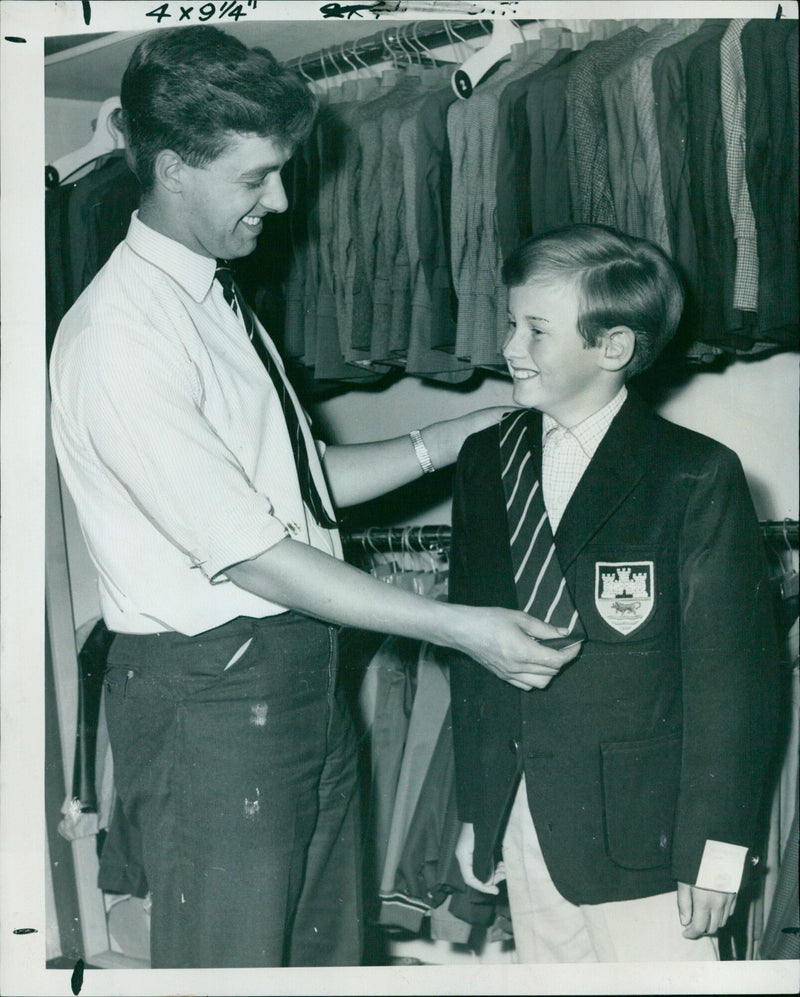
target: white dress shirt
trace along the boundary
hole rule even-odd
[[[101,606],[107,625],[117,632],[146,633],[173,630],[192,636],[241,615],[263,618],[286,610],[244,590],[227,580],[225,568],[261,554],[288,535],[341,558],[339,533],[321,528],[303,504],[291,445],[278,395],[240,320],[226,302],[214,276],[216,263],[146,226],[134,212],[127,237],[63,319],[57,335],[50,365],[53,438],[63,476],[73,497],[91,557],[98,571]],[[309,459],[318,490],[332,510],[316,444],[301,413]],[[284,365],[260,324],[257,329],[282,371]]]
[[[613,420],[627,397],[627,390],[624,384],[613,399],[596,412],[571,429],[564,428],[549,415],[543,415],[542,430],[542,481],[543,497],[552,531],[555,534],[566,507],[576,487]]]
[[[542,484],[543,498],[554,535],[568,502],[612,422],[627,397],[627,390],[624,384],[615,397],[602,408],[574,427],[567,429],[545,413],[542,423]],[[739,846],[709,839],[706,843],[696,885],[703,888],[731,892],[738,892],[747,850]]]

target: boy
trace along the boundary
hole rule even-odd
[[[656,246],[600,226],[580,225],[527,240],[507,260],[502,275],[509,288],[509,333],[503,349],[519,411],[468,439],[458,460],[454,500],[450,594],[457,603],[518,607],[569,630],[566,642],[584,640],[573,663],[527,692],[518,690],[458,656],[452,666],[453,723],[461,836],[457,853],[466,882],[490,893],[505,874],[518,956],[522,962],[651,961],[716,958],[712,936],[729,918],[757,830],[757,815],[770,753],[777,684],[777,656],[760,533],[738,457],[717,442],[658,418],[626,388],[626,380],[649,367],[677,327],[682,305],[682,287],[669,261]],[[502,864],[494,867],[495,850],[502,844]]]

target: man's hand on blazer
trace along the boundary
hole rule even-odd
[[[540,643],[565,637],[561,630],[525,613],[515,610],[458,606],[459,611],[466,610],[457,647],[501,679],[523,690],[543,689],[562,668],[576,657],[580,650],[581,642],[575,641],[560,649]]]
[[[705,935],[713,935],[727,923],[735,908],[737,894],[705,889],[679,882],[677,888],[677,899],[680,922],[684,927],[683,936],[689,939],[696,939]]]

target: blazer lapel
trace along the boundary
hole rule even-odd
[[[579,482],[568,504],[554,537],[561,567],[564,572],[586,545],[613,514],[644,475],[651,458],[655,421],[651,410],[630,393],[622,408],[612,422],[589,466]]]

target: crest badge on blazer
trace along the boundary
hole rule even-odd
[[[595,604],[600,615],[613,629],[625,636],[640,628],[651,615],[655,606],[654,589],[654,561],[624,561],[620,562],[595,562]]]

